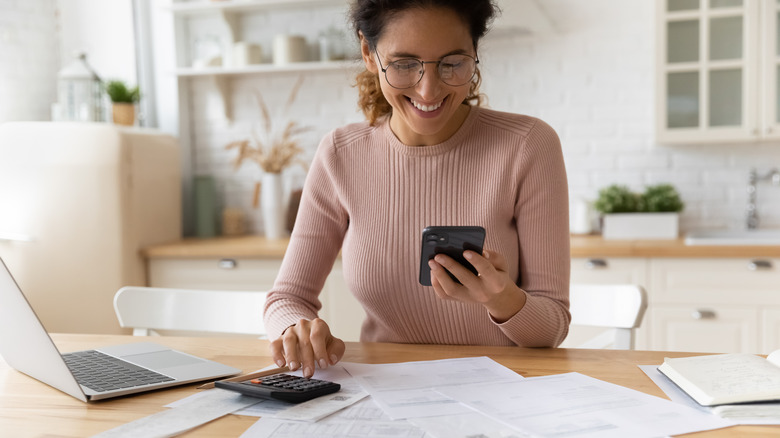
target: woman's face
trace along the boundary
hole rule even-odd
[[[393,109],[390,124],[392,130],[402,143],[413,146],[438,144],[446,140],[456,132],[468,113],[468,107],[461,105],[468,93],[470,82],[460,86],[450,86],[440,80],[436,63],[424,64],[424,73],[421,81],[411,88],[398,89],[389,85],[379,63],[385,68],[391,62],[406,58],[413,58],[423,61],[437,61],[449,54],[465,54],[477,58],[467,25],[454,12],[447,8],[411,9],[396,14],[388,21],[377,44],[376,52],[370,49],[366,41],[362,40],[362,54],[368,70],[379,75],[382,92]]]

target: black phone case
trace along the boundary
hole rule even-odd
[[[485,228],[478,226],[432,226],[424,228],[422,236],[419,283],[422,285],[431,287],[430,268],[427,262],[437,254],[446,254],[476,274],[476,269],[463,256],[463,252],[468,249],[481,254],[483,249],[485,234]],[[458,280],[450,273],[452,279]]]

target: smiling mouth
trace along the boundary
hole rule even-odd
[[[421,111],[426,112],[431,112],[436,110],[440,108],[444,102],[444,100],[432,105],[423,105],[410,98],[409,99],[411,103],[412,103],[414,107]]]

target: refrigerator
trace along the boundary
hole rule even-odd
[[[119,126],[103,123],[63,122],[13,122],[0,125],[0,255],[49,332],[65,333],[127,333],[119,327],[113,308],[113,295],[124,285],[147,285],[145,261],[139,251],[147,246],[174,241],[181,238],[181,185],[180,152],[177,138],[154,130]]]

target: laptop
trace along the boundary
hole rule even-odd
[[[13,368],[78,399],[86,402],[106,399],[204,380],[213,379],[239,374],[241,370],[174,350],[161,345],[146,342],[97,348],[92,350],[61,354],[53,342],[3,261],[0,258],[0,356]],[[106,378],[96,379],[95,375],[101,374]]]

